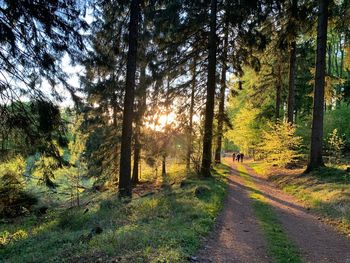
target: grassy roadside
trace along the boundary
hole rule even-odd
[[[34,216],[22,218],[15,223],[0,223],[0,258],[5,262],[95,262],[99,260],[104,261],[111,259],[121,262],[183,262],[199,248],[201,237],[207,234],[210,230],[218,213],[222,207],[227,188],[225,176],[231,171],[226,165],[216,166],[214,179],[201,180],[193,176],[186,179],[182,185],[176,184],[166,187],[158,193],[145,197],[135,199],[128,203],[119,201],[112,195],[107,195],[101,200],[85,208],[51,212],[46,217],[38,218]],[[178,172],[184,173],[184,170]]]
[[[297,171],[282,169],[266,175],[266,177],[280,188],[302,201],[307,208],[324,217],[327,222],[336,226],[338,230],[350,236],[350,174],[344,171],[343,167],[328,167],[307,175],[301,174],[304,170],[297,170]],[[259,173],[262,173],[264,165],[261,163],[256,163],[251,166]]]
[[[290,240],[284,231],[282,226],[271,206],[267,202],[267,200],[256,187],[251,177],[247,175],[247,171],[243,165],[239,164],[237,168],[239,171],[241,176],[244,180],[245,185],[251,189],[249,196],[253,201],[253,207],[257,220],[261,226],[262,230],[267,242],[267,250],[269,255],[274,261],[279,263],[288,262],[298,263],[302,261],[299,254],[298,250]]]

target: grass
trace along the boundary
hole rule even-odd
[[[344,167],[335,166],[331,167],[326,167],[309,174],[302,174],[303,170],[299,170],[293,171],[284,169],[274,173],[274,175],[269,175],[268,178],[287,193],[291,194],[303,202],[305,206],[323,217],[330,223],[336,226],[338,230],[350,236],[350,173],[346,173]],[[261,164],[257,163],[254,167],[261,167]]]
[[[238,169],[240,172],[240,176],[244,179],[246,186],[250,187],[253,190],[249,193],[249,197],[253,200],[253,208],[257,219],[265,237],[267,242],[267,249],[269,256],[274,260],[272,261],[280,263],[289,262],[297,263],[302,262],[298,250],[295,246],[288,238],[276,214],[273,210],[271,206],[267,203],[267,199],[262,195],[255,185],[252,178],[248,175],[246,169],[242,165],[238,165]]]
[[[100,195],[99,200],[89,205],[88,210],[84,208],[78,208],[52,211],[44,217],[29,216],[17,219],[15,223],[0,223],[0,258],[5,262],[95,262],[99,260],[117,259],[121,262],[183,262],[199,248],[201,237],[207,234],[211,229],[215,219],[222,206],[226,191],[225,173],[229,173],[229,167],[221,165],[216,168],[213,178],[204,180],[191,176],[184,187],[180,187],[180,184],[174,184],[151,196],[136,198],[129,202],[124,202],[115,198],[115,193],[105,193]],[[178,176],[185,179],[184,170],[170,170],[168,170],[171,181]],[[194,193],[198,186],[206,187],[210,191],[204,192],[202,196],[196,197]],[[89,234],[97,227],[101,227],[104,232],[94,235]]]
[[[262,162],[258,162],[252,161],[253,162],[249,162],[249,166],[254,169],[257,173],[261,175],[265,175],[268,168],[267,164],[266,164]]]

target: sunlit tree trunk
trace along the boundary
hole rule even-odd
[[[222,146],[223,128],[224,119],[225,101],[226,83],[227,61],[228,39],[228,25],[226,22],[225,34],[223,48],[222,63],[221,82],[219,107],[218,118],[218,124],[217,137],[215,155],[215,163],[221,163],[221,150]]]
[[[187,143],[186,162],[186,168],[187,172],[190,172],[191,155],[193,150],[193,144],[192,140],[193,132],[193,124],[194,106],[194,102],[196,86],[196,71],[197,61],[196,56],[193,60],[192,71],[191,91],[190,107],[189,112],[189,119]]]
[[[132,193],[131,184],[131,149],[132,131],[133,113],[135,86],[135,79],[137,56],[138,30],[140,11],[140,0],[132,0],[130,6],[130,18],[129,25],[128,46],[125,93],[123,116],[120,157],[119,188],[119,197],[131,197]]]
[[[139,139],[140,133],[140,128],[138,127],[135,132],[135,137],[134,156],[133,164],[132,177],[132,184],[135,185],[139,183],[139,166],[141,154],[141,144]]]
[[[208,48],[209,49],[208,62],[207,92],[206,97],[205,121],[204,128],[203,145],[203,149],[201,169],[201,173],[203,177],[211,177],[210,167],[211,168],[212,139],[213,131],[214,105],[215,94],[216,78],[216,52],[217,48],[216,37],[217,39],[216,32],[217,0],[211,0],[210,28]]]
[[[324,104],[325,73],[326,61],[327,33],[328,16],[328,12],[329,0],[319,0],[319,13],[318,17],[317,38],[316,68],[315,76],[314,97],[312,129],[311,140],[310,160],[306,172],[308,172],[317,169],[324,165],[322,154],[323,126]]]

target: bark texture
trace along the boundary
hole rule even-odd
[[[222,65],[221,80],[220,87],[220,99],[219,103],[218,120],[218,124],[217,137],[215,155],[215,163],[221,163],[221,152],[222,144],[223,132],[223,128],[225,109],[225,102],[226,82],[227,62],[228,40],[228,26],[226,23],[226,27],[223,46]]]
[[[208,65],[208,69],[207,90],[206,99],[205,120],[203,142],[203,149],[201,169],[201,173],[203,177],[211,177],[210,167],[211,169],[212,151],[212,144],[214,109],[215,90],[216,80],[216,57],[217,43],[216,28],[217,20],[216,22],[217,10],[217,0],[211,0],[210,28],[209,39],[208,48],[209,46]]]
[[[127,61],[126,80],[124,104],[122,130],[121,145],[120,160],[119,183],[119,197],[131,197],[132,193],[131,184],[131,147],[132,133],[133,111],[135,92],[135,78],[137,57],[138,35],[138,28],[140,12],[140,0],[132,0],[130,6],[130,19],[129,24],[128,47]]]
[[[328,16],[328,12],[329,0],[319,0],[319,13],[318,17],[317,38],[316,65],[315,80],[314,93],[313,116],[312,126],[311,143],[310,158],[308,166],[306,172],[314,170],[324,165],[322,154],[323,127],[324,105],[325,75],[326,63],[327,32]]]

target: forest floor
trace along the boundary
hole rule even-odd
[[[325,223],[320,216],[313,213],[301,202],[294,197],[280,190],[263,176],[258,174],[248,165],[234,163],[230,160],[226,160],[232,168],[228,182],[229,188],[224,208],[217,220],[214,230],[204,242],[203,247],[193,261],[202,262],[284,262],[350,263],[350,239],[336,231],[333,226]]]
[[[208,234],[213,227],[216,217],[222,209],[227,190],[227,177],[230,173],[230,167],[218,164],[213,172],[214,177],[204,180],[194,174],[187,174],[184,164],[168,165],[167,176],[158,180],[143,175],[142,182],[133,190],[133,200],[120,200],[113,189],[103,192],[88,192],[81,198],[81,207],[69,207],[63,206],[51,209],[44,215],[31,214],[14,219],[0,220],[0,262],[12,263],[37,262],[108,262],[133,263],[186,262],[200,247],[202,238]]]

